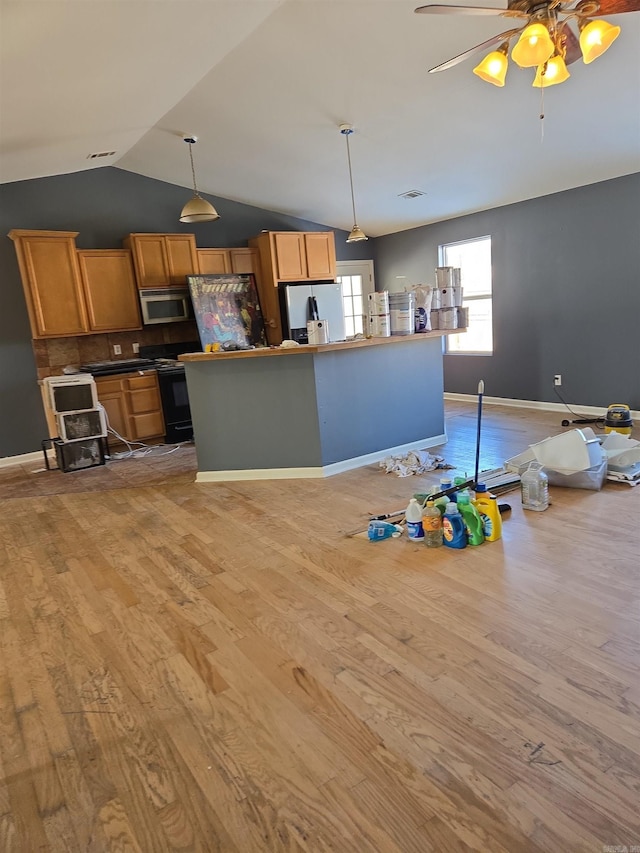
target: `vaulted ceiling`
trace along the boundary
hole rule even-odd
[[[0,178],[2,183],[112,166],[189,188],[192,182],[184,133],[200,137],[193,152],[200,191],[348,230],[353,225],[345,140],[337,126],[344,121],[356,127],[350,141],[358,222],[368,235],[377,236],[460,215],[640,171],[640,11],[607,18],[623,31],[609,51],[592,64],[573,63],[569,81],[541,93],[531,86],[533,73],[511,64],[504,89],[488,85],[472,74],[473,59],[436,75],[427,69],[512,26],[501,17],[415,15],[416,0],[69,0],[2,0]],[[466,0],[467,5],[504,5],[504,0]],[[425,194],[409,200],[400,195],[415,189]],[[89,154],[115,152],[92,160]]]

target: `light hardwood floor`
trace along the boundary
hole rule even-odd
[[[344,536],[373,513],[395,510],[439,479],[440,472],[403,480],[371,466],[324,480],[195,485],[192,447],[165,458],[126,461],[75,473],[30,473],[37,465],[0,470],[0,852],[48,851],[225,851],[335,851],[341,853],[445,853],[449,851],[599,853],[608,845],[640,845],[640,490],[610,483],[600,492],[552,488],[553,506],[543,514],[522,512],[518,491],[502,498],[513,506],[501,541],[465,551],[429,550],[404,538],[374,543]],[[481,467],[494,467],[535,441],[560,431],[560,416],[485,405]],[[450,402],[447,406],[449,442],[440,453],[462,473],[474,470],[476,407]]]

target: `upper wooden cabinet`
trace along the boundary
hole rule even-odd
[[[336,261],[334,232],[264,232],[250,241],[250,245],[259,249],[263,265],[263,273],[266,265],[270,268],[270,276],[274,284],[280,281],[297,281],[327,279],[336,279]]]
[[[140,329],[142,327],[139,303],[130,251],[123,249],[106,249],[104,250],[78,250],[78,256],[90,328],[94,332],[104,332]]]
[[[194,234],[165,234],[133,233],[124,240],[124,246],[132,251],[138,288],[153,288],[186,285],[186,276],[199,273],[199,264]]]
[[[265,324],[267,338],[269,345],[279,345],[282,341],[282,330],[278,292],[279,282],[302,281],[335,280],[337,272],[336,268],[335,237],[332,231],[326,232],[263,232],[249,241],[249,246],[259,251],[260,267],[260,276],[257,280],[258,293]]]
[[[260,271],[259,255],[255,248],[207,248],[197,249],[200,274],[212,274],[253,273],[258,278]]]
[[[54,337],[83,334],[89,332],[89,326],[76,250],[75,241],[78,232],[67,232],[12,230],[8,236],[14,241],[29,315],[33,338]]]
[[[9,235],[15,244],[28,310],[33,338],[65,337],[92,333],[128,330],[141,328],[137,293],[130,253],[125,250],[77,250],[75,244],[76,232],[29,231],[13,230]]]

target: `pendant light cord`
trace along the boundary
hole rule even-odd
[[[197,190],[196,179],[193,156],[192,152],[192,148],[193,142],[188,142],[189,150],[190,160],[192,175],[194,195],[198,196],[199,194]]]
[[[351,130],[344,132],[346,138],[347,148],[348,164],[350,181],[350,185],[353,215],[354,225],[357,224],[355,207],[354,191],[353,186],[352,169],[350,153],[349,136],[352,131]]]

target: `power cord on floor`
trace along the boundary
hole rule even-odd
[[[185,445],[183,443],[178,443],[169,450],[161,452],[155,452],[160,448],[168,445],[148,445],[143,442],[135,441],[131,442],[118,433],[110,424],[107,411],[102,404],[98,402],[98,406],[103,412],[108,433],[112,435],[127,446],[128,450],[108,455],[109,461],[121,461],[132,458],[143,458],[150,455],[155,457],[169,455],[175,452]]]
[[[569,426],[570,424],[595,425],[597,429],[604,430],[605,422],[604,416],[595,417],[591,417],[574,412],[573,410],[564,399],[558,390],[556,386],[554,386],[555,393],[570,413],[574,416],[574,420],[570,421],[565,419],[561,422],[563,427]]]

